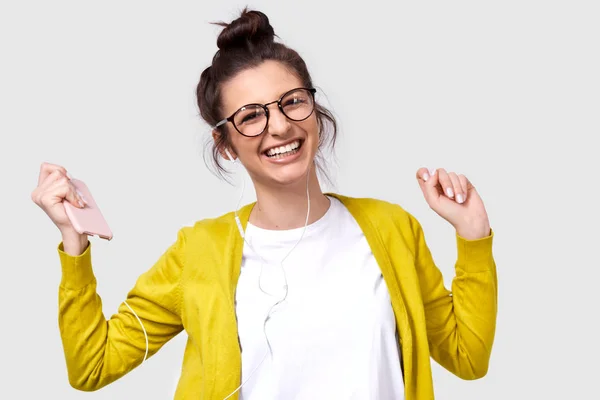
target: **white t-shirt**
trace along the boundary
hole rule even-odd
[[[394,315],[388,290],[376,261],[361,229],[346,208],[336,198],[330,198],[331,205],[325,215],[319,220],[308,226],[302,240],[284,261],[285,277],[279,263],[296,243],[304,228],[288,230],[265,230],[247,223],[246,238],[253,248],[269,265],[264,264],[252,249],[244,245],[242,267],[236,293],[236,310],[242,355],[242,383],[255,371],[240,390],[242,400],[359,399],[403,399],[403,381]],[[287,276],[288,293],[286,299],[274,308],[268,321],[263,325],[270,308],[285,295],[285,278]],[[268,350],[267,337],[272,348],[272,358]],[[261,264],[263,269],[260,289]]]

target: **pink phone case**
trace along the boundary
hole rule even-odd
[[[71,182],[83,198],[87,203],[83,209],[75,207],[67,201],[63,201],[66,213],[76,231],[81,234],[86,234],[90,236],[97,236],[107,240],[111,240],[113,235],[106,221],[100,211],[85,183],[80,180],[72,179]]]

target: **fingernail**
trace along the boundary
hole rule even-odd
[[[423,175],[423,179],[425,182],[429,179],[429,175],[426,171]]]
[[[85,207],[84,203],[80,200],[78,200],[78,204],[79,204],[81,208],[84,208]]]
[[[464,198],[462,194],[457,194],[456,199],[459,204],[462,204],[464,202]]]
[[[454,194],[453,195],[453,190],[451,188],[447,188],[446,191],[448,197],[452,198]]]
[[[75,189],[76,195],[77,193],[78,200],[80,203],[82,202],[87,205],[88,204],[85,198],[82,194],[78,189]]]

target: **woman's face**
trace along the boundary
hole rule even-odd
[[[254,182],[269,186],[289,185],[305,179],[309,167],[313,162],[318,146],[319,139],[317,118],[315,110],[307,119],[298,122],[287,118],[280,110],[276,103],[268,105],[269,115],[267,127],[262,134],[254,137],[247,137],[240,134],[230,121],[226,125],[233,147],[229,149],[233,156],[238,158],[247,170]],[[243,71],[222,86],[222,108],[225,116],[229,116],[245,105],[254,103],[265,104],[278,100],[285,92],[304,86],[299,78],[277,61],[266,61],[257,67]],[[292,99],[286,103],[291,109],[295,103],[301,104],[301,99]],[[242,119],[248,127],[252,124],[252,114]]]

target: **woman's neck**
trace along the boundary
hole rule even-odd
[[[306,220],[307,207],[308,203],[307,198],[306,181],[303,179],[296,184],[277,189],[264,187],[261,185],[255,185],[257,198],[257,202],[250,215],[249,220],[252,224],[260,228],[275,230],[286,230],[304,227]],[[329,199],[322,193],[316,173],[311,169],[308,186],[310,197],[310,212],[308,225],[320,219],[327,211],[330,205]]]

